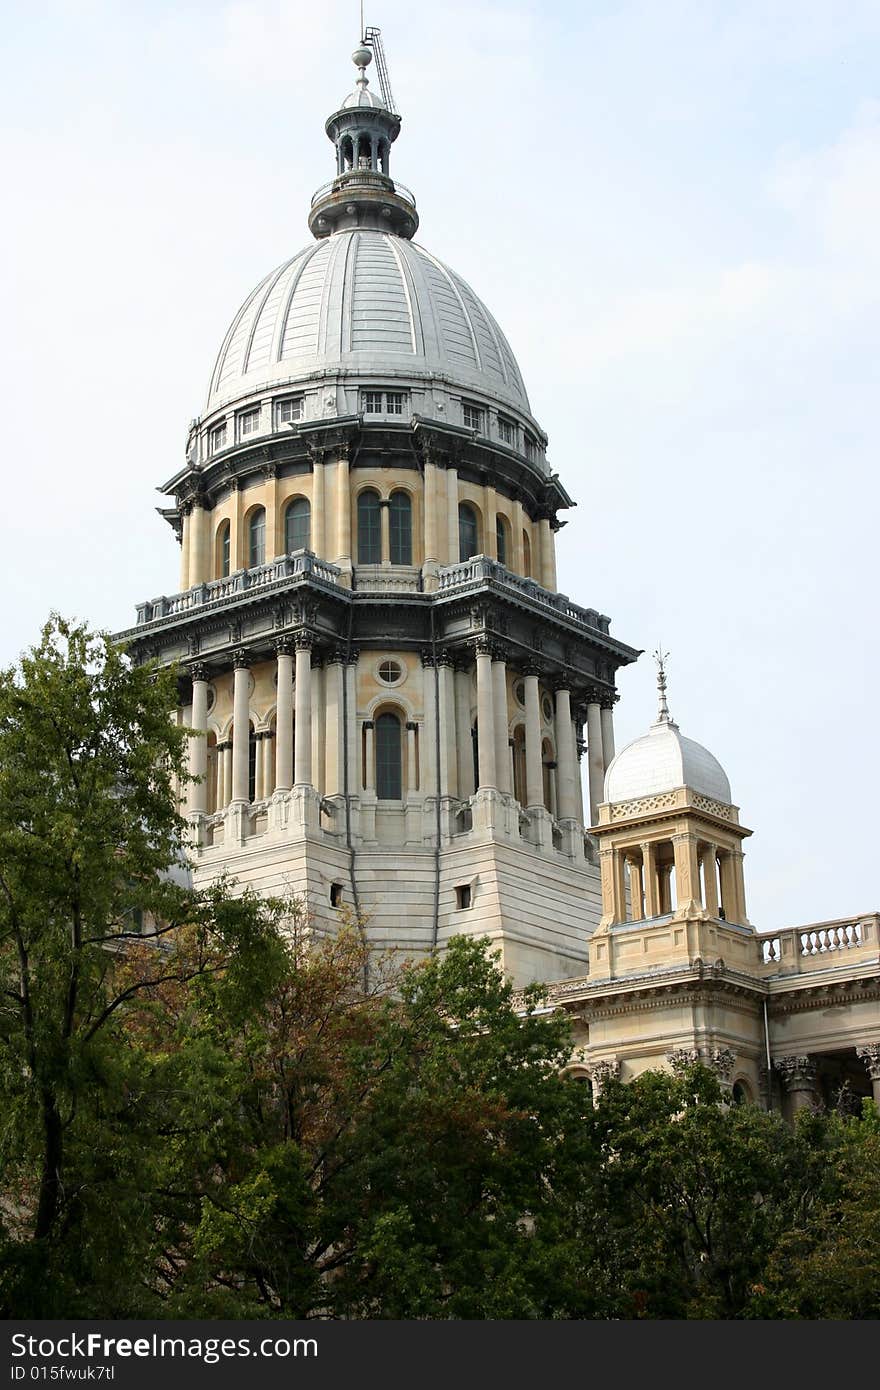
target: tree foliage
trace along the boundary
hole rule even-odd
[[[185,784],[185,732],[170,720],[177,701],[173,674],[131,666],[108,639],[53,618],[34,652],[0,678],[0,1312],[22,1317],[505,1318],[865,1318],[880,1314],[880,1119],[869,1103],[862,1116],[809,1115],[794,1128],[752,1106],[729,1107],[714,1075],[700,1067],[605,1085],[595,1107],[589,1089],[564,1073],[571,1043],[565,1016],[543,1010],[540,989],[516,1000],[487,943],[461,939],[415,966],[369,953],[359,922],[317,940],[301,903],[257,898],[224,881],[195,893],[183,873],[186,827],[177,810],[173,783]]]

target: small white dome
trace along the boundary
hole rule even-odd
[[[727,776],[717,759],[702,745],[683,736],[674,721],[661,718],[642,736],[630,743],[613,759],[606,772],[604,788],[604,801],[616,803],[640,798],[686,786],[721,803],[731,804],[731,791]]]

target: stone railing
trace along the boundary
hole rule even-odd
[[[865,947],[877,949],[880,924],[880,914],[871,914],[857,919],[844,919],[787,929],[772,936],[760,938],[758,944],[761,962],[767,966],[778,967],[780,971],[799,972],[814,969],[818,959],[834,955],[841,959],[846,952]]]
[[[420,567],[399,565],[388,566],[376,565],[355,565],[352,588],[360,592],[382,593],[421,592],[423,587]]]
[[[583,608],[573,602],[565,595],[546,590],[534,580],[516,575],[503,565],[487,556],[476,556],[464,562],[440,568],[438,590],[444,593],[477,585],[489,580],[501,587],[520,594],[568,618],[606,634],[610,628],[610,619],[594,610]]]
[[[162,597],[137,605],[137,621],[138,625],[203,609],[208,605],[236,598],[245,593],[266,588],[295,579],[336,586],[340,572],[338,567],[315,557],[310,551],[300,551],[276,559],[268,564],[238,571],[228,577],[203,583],[181,593]]]
[[[312,196],[311,203],[312,207],[329,195],[338,192],[353,191],[359,188],[373,188],[382,193],[393,193],[415,208],[416,200],[411,190],[404,184],[377,171],[364,169],[365,170],[349,170],[335,179],[321,186]]]

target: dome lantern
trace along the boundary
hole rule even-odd
[[[354,89],[325,123],[325,130],[336,151],[336,177],[313,196],[308,227],[319,240],[339,230],[359,228],[386,231],[411,240],[418,227],[418,217],[414,199],[407,189],[394,183],[390,175],[390,148],[400,132],[401,118],[391,110],[384,90],[380,96],[371,89],[365,72],[374,54],[365,41],[351,55],[359,74]],[[369,31],[379,53],[379,31]]]

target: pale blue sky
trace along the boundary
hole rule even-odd
[[[685,733],[707,744],[723,762],[753,839],[745,847],[750,916],[761,929],[877,909],[876,554],[880,264],[880,14],[877,0],[455,5],[421,7],[385,0],[366,19],[382,27],[403,127],[392,170],[416,191],[422,222],[419,239],[473,283],[511,338],[556,468],[579,505],[560,537],[560,585],[576,600],[610,613],[618,636],[650,652],[660,637],[670,652],[670,704]],[[157,486],[181,466],[187,422],[201,410],[213,356],[238,303],[265,272],[309,241],[305,218],[311,192],[334,172],[322,121],[352,84],[356,3],[107,3],[103,0],[6,3],[0,96],[6,203],[1,229],[5,461],[17,490],[2,519],[6,587],[0,658],[12,660],[53,606],[115,630],[131,623],[136,600],[177,589],[178,549],[154,510]],[[653,673],[647,656],[620,677],[618,743],[643,731],[654,713]]]

